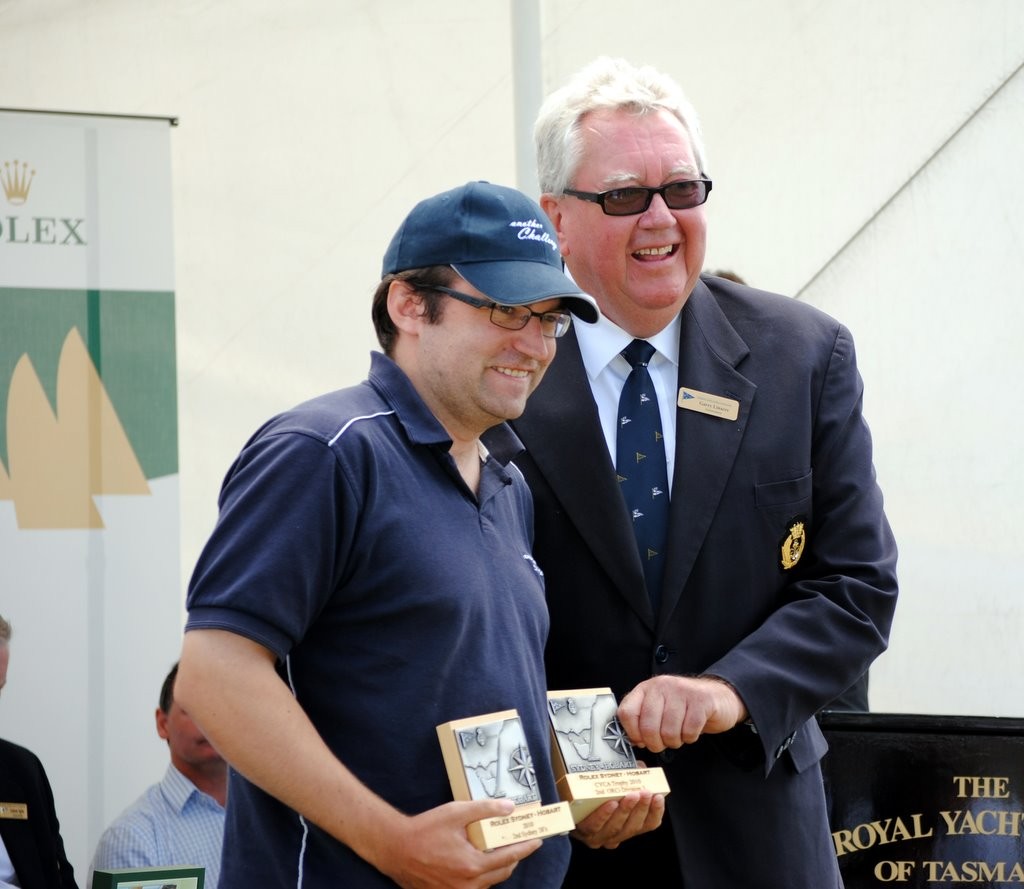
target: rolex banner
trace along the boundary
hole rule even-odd
[[[180,644],[181,612],[177,422],[169,120],[0,111],[0,613],[14,625],[12,665],[3,704],[4,735],[34,748],[50,770],[70,852],[83,850],[96,838],[79,831],[81,824],[104,824],[122,800],[106,779],[107,773],[134,769],[124,756],[125,742],[151,743],[150,715],[161,681]],[[54,702],[52,727],[37,707],[41,700]],[[54,773],[78,776],[71,787],[54,780]],[[132,779],[135,792],[153,776]],[[131,705],[132,719],[124,720],[124,704]]]

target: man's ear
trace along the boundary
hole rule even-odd
[[[158,707],[155,712],[156,727],[158,735],[161,739],[168,740],[168,730],[167,726],[168,716],[163,710]]]
[[[561,199],[550,193],[545,193],[540,196],[539,203],[554,227],[557,235],[561,254],[564,257],[569,255],[569,250],[563,226],[563,215]]]
[[[425,312],[422,294],[415,288],[403,280],[393,280],[389,286],[387,301],[388,313],[393,323],[398,330],[407,334],[415,336],[422,325]]]

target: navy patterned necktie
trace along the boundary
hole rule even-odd
[[[656,349],[645,340],[633,340],[621,353],[633,368],[620,395],[618,416],[616,470],[625,502],[631,516],[649,595],[656,615],[658,610],[668,526],[669,500],[667,469],[659,406],[655,389],[647,366]]]

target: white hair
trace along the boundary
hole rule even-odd
[[[576,73],[567,84],[550,95],[540,109],[534,128],[539,184],[542,192],[560,194],[571,185],[582,155],[581,123],[586,115],[599,110],[623,110],[639,115],[665,110],[677,118],[686,131],[701,175],[707,175],[706,156],[697,113],[677,83],[670,77],[649,66],[637,67],[623,59],[600,57]]]

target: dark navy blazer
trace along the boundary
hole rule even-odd
[[[653,845],[633,839],[614,851],[591,854],[576,842],[569,885],[597,885],[659,871],[658,854],[677,859],[686,889],[781,887],[788,889],[827,889],[840,881],[829,837],[819,760],[828,748],[813,716],[855,681],[886,646],[896,598],[896,549],[873,472],[871,436],[861,414],[862,386],[850,333],[837,321],[795,300],[707,276],[698,282],[682,312],[679,385],[738,402],[736,420],[678,408],[670,528],[660,614],[652,613],[634,540],[575,337],[559,339],[557,356],[514,428],[527,450],[518,460],[535,496],[536,558],[544,572],[552,627],[546,653],[549,689],[611,687],[619,698],[653,674],[711,674],[724,678],[738,690],[757,730],[744,726],[657,757],[669,777],[668,820]],[[782,550],[796,521],[804,524],[804,549],[797,563],[785,569]]]
[[[27,819],[0,818],[0,833],[21,885],[27,889],[77,889],[72,867],[68,861],[60,834],[51,788],[41,762],[31,751],[0,738],[0,803],[27,805]]]

